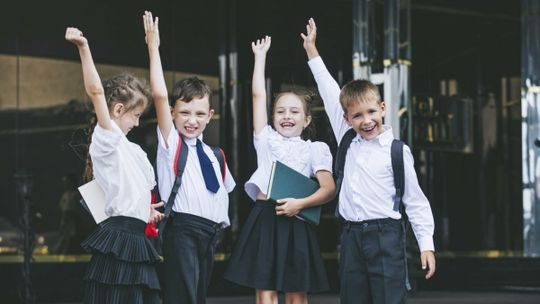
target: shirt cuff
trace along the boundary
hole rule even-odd
[[[418,242],[419,248],[421,252],[424,251],[435,251],[432,237],[423,237],[418,240]]]
[[[318,56],[308,61],[308,64],[310,68],[314,74],[318,72],[324,71],[326,68],[324,63],[322,59],[322,57]]]

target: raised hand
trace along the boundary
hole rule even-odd
[[[303,46],[306,51],[307,54],[309,59],[315,58],[315,57],[319,56],[316,46],[316,42],[317,30],[316,24],[313,18],[309,18],[307,26],[306,24],[306,34],[302,33],[300,34],[303,40]]]
[[[266,56],[271,44],[271,37],[266,35],[265,37],[256,41],[251,43],[253,54],[254,52],[254,67],[252,81],[253,111],[253,126],[256,135],[267,125],[266,93],[265,82],[265,72]]]
[[[159,21],[159,17],[155,17],[155,20],[154,20],[151,12],[147,11],[146,10],[143,16],[143,20],[145,32],[145,40],[148,46],[160,47],[159,46],[160,44],[159,29],[158,25]]]
[[[82,31],[81,31],[77,28],[72,27],[68,27],[66,30],[65,37],[66,40],[74,44],[78,47],[82,47],[88,45],[88,41],[87,40],[83,35]]]
[[[259,39],[255,42],[252,42],[252,49],[254,54],[257,55],[266,54],[269,49],[271,45],[271,38],[272,37],[268,36],[263,37],[265,38]]]

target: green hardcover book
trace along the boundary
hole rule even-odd
[[[275,161],[272,166],[269,185],[267,193],[267,199],[275,201],[285,198],[303,198],[309,196],[319,189],[318,183],[282,163],[278,161]],[[321,206],[312,207],[303,209],[299,212],[298,217],[312,224],[318,225],[320,221],[321,210]]]

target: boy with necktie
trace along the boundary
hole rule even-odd
[[[230,224],[228,213],[229,198],[227,194],[235,188],[235,182],[226,166],[222,176],[219,162],[211,147],[203,143],[203,132],[215,112],[210,106],[212,92],[208,84],[196,77],[187,78],[176,82],[173,88],[173,104],[169,106],[168,95],[159,54],[159,44],[158,17],[154,20],[150,12],[145,12],[143,18],[150,63],[150,79],[158,123],[157,131],[158,135],[157,168],[159,191],[163,199],[173,203],[166,206],[166,223],[163,231],[158,232],[163,235],[164,275],[163,288],[163,303],[205,303],[207,289],[212,271],[214,254],[219,232]],[[174,200],[167,200],[175,183],[177,171],[177,160],[182,145],[187,146],[187,158],[183,172],[183,178]]]

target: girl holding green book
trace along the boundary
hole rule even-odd
[[[277,303],[277,292],[285,293],[286,303],[307,303],[307,293],[324,291],[329,287],[313,225],[297,216],[303,209],[324,204],[335,196],[335,186],[332,176],[332,157],[328,145],[322,142],[312,142],[306,138],[312,118],[310,112],[312,95],[291,91],[281,93],[275,98],[272,115],[272,128],[268,123],[266,106],[265,69],[266,56],[271,44],[271,38],[267,36],[252,43],[252,48],[255,58],[252,86],[253,100],[253,112],[254,146],[257,153],[257,169],[245,185],[246,192],[255,202],[238,238],[225,274],[225,278],[240,285],[255,288],[257,303]],[[319,182],[319,188],[312,194],[306,197],[284,198],[277,201],[268,200],[268,188],[272,167],[276,160],[308,177],[313,177]]]

